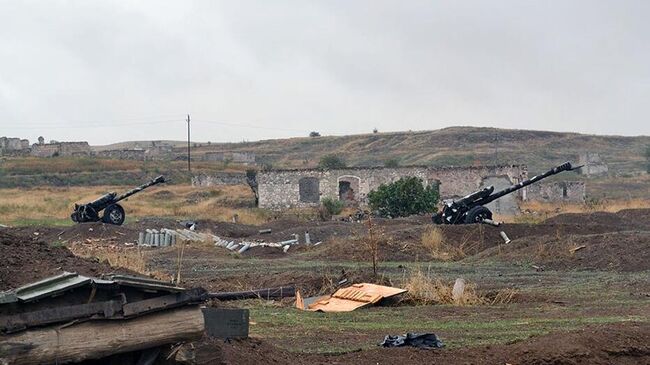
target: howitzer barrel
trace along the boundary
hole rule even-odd
[[[566,162],[540,175],[537,175],[529,179],[522,181],[519,183],[497,192],[484,198],[477,202],[480,205],[484,205],[489,203],[501,197],[511,193],[545,178],[559,173],[565,171],[574,170],[570,162]]]
[[[490,186],[478,191],[477,191],[462,198],[457,200],[457,203],[464,203],[466,204],[474,201],[479,199],[488,197],[494,190],[494,186]]]
[[[146,183],[128,191],[118,196],[114,199],[114,202],[118,202],[131,196],[151,186],[156,185],[156,184],[165,182],[165,180],[163,176],[162,175]]]
[[[91,202],[86,205],[88,205],[92,206],[95,210],[100,210],[107,206],[108,205],[114,202],[117,194],[114,192],[110,192],[106,194]]]

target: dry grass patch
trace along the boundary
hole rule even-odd
[[[445,261],[458,260],[466,257],[465,251],[472,249],[472,243],[469,238],[464,238],[456,247],[446,241],[444,234],[440,228],[436,226],[428,226],[422,234],[421,237],[421,242],[424,247],[427,248],[432,258]]]
[[[257,225],[267,221],[269,213],[258,208],[232,208],[232,199],[254,201],[254,196],[247,186],[229,186],[196,188],[188,185],[169,185],[162,188],[154,187],[128,199],[122,203],[126,211],[127,219],[152,216],[162,217],[208,219],[223,221],[232,221],[232,216],[237,215],[240,223]],[[87,203],[110,191],[121,193],[129,189],[126,187],[101,186],[91,187],[59,187],[20,189],[0,189],[0,222],[12,224],[27,220],[48,220],[55,219],[67,221],[75,203]],[[193,199],[198,195],[206,198],[199,200]]]
[[[159,271],[150,271],[147,267],[147,261],[142,251],[138,247],[126,248],[120,248],[112,246],[97,246],[77,243],[66,246],[74,255],[85,258],[96,259],[101,262],[106,261],[110,266],[122,268],[136,272],[143,275],[150,276],[163,281],[171,281],[171,276]]]
[[[404,288],[408,290],[404,301],[418,305],[447,304],[461,306],[484,305],[493,305],[511,303],[517,292],[513,289],[506,289],[498,291],[489,296],[483,296],[478,293],[476,284],[465,282],[464,287],[460,294],[454,295],[454,283],[447,283],[438,278],[433,278],[419,269],[411,271],[405,282]]]

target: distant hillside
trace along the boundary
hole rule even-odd
[[[187,145],[187,141],[160,140],[154,141],[130,141],[122,142],[106,145],[91,146],[92,149],[97,152],[99,151],[112,150],[126,149],[141,148],[145,148],[152,147],[154,144],[158,146],[163,146],[182,147]]]
[[[526,163],[532,173],[540,172],[556,164],[569,160],[575,161],[579,153],[588,151],[598,152],[614,173],[629,173],[645,170],[645,158],[643,152],[650,143],[650,136],[633,137],[589,135],[573,133],[467,127],[451,127],[440,130],[409,132],[383,133],[341,136],[306,137],[235,143],[214,143],[193,148],[193,153],[199,155],[206,152],[219,151],[255,152],[259,161],[271,163],[275,167],[287,167],[294,168],[315,166],[322,155],[334,153],[344,157],[350,165],[364,166],[381,165],[388,159],[397,159],[401,165],[463,165],[505,163]]]

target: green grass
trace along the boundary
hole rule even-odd
[[[627,273],[603,271],[551,271],[537,272],[529,268],[495,262],[481,263],[443,262],[437,263],[383,262],[380,271],[397,285],[405,278],[404,270],[420,269],[451,283],[458,276],[478,285],[478,290],[506,288],[515,288],[524,300],[503,305],[462,307],[444,305],[422,306],[374,307],[347,313],[316,313],[297,310],[287,303],[283,305],[257,300],[236,303],[238,307],[248,307],[251,311],[251,334],[294,352],[338,353],[373,348],[387,334],[401,334],[407,332],[433,332],[442,337],[449,349],[490,344],[502,344],[560,330],[571,330],[587,326],[630,321],[649,322],[650,304],[643,296],[629,294],[647,292],[649,284],[646,273]],[[254,271],[259,275],[272,275],[279,272],[314,272],[339,274],[341,270],[370,270],[370,263],[310,261],[298,254],[286,259],[265,260],[252,258],[195,259],[188,262],[193,274],[230,277]]]
[[[318,313],[301,311],[294,308],[275,308],[263,306],[252,306],[250,319],[257,324],[251,326],[251,335],[268,339],[292,351],[296,351],[295,342],[300,345],[300,351],[311,352],[341,352],[350,351],[360,348],[373,348],[385,334],[401,334],[407,332],[433,332],[439,334],[451,349],[488,344],[506,343],[559,330],[570,330],[590,325],[632,321],[648,321],[648,317],[641,315],[618,315],[572,316],[568,318],[545,318],[524,316],[515,318],[497,319],[491,317],[492,308],[485,309],[477,308],[475,313],[464,313],[451,319],[435,317],[436,308],[412,307],[392,307],[364,309],[346,313]],[[339,343],[332,347],[330,343],[323,343],[322,338],[328,334],[341,338],[346,338],[345,344]],[[516,312],[515,305],[512,304],[504,307]],[[439,306],[443,311],[453,309],[446,306]]]

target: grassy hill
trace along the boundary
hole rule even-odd
[[[650,175],[645,174],[646,167],[645,150],[650,144],[650,136],[631,137],[590,135],[571,133],[467,127],[452,127],[434,131],[416,131],[339,136],[303,137],[235,143],[193,143],[192,156],[199,161],[202,154],[209,152],[255,152],[258,163],[268,163],[275,168],[302,168],[315,167],[323,155],[336,154],[346,159],[350,166],[380,166],[390,159],[397,159],[400,165],[431,165],[435,166],[519,163],[528,164],[530,174],[539,173],[567,160],[577,162],[578,153],[597,151],[610,170],[609,176],[588,180],[588,195],[596,197],[630,198],[650,196]],[[0,187],[91,185],[136,185],[158,174],[164,174],[177,183],[188,183],[183,149],[179,149],[179,161],[131,161],[90,158],[5,158],[0,161]],[[238,166],[224,162],[194,161],[192,173],[220,171],[244,171],[248,166]],[[151,141],[133,141],[104,146],[94,146],[96,150],[151,146]],[[186,141],[156,141],[156,145],[168,144],[184,148]],[[557,179],[585,179],[577,174],[564,174]]]
[[[214,143],[197,147],[193,150],[197,155],[210,151],[231,151],[254,152],[260,162],[269,162],[275,167],[314,167],[323,154],[337,154],[345,158],[349,165],[360,166],[382,165],[387,159],[397,159],[401,165],[432,165],[436,166],[457,165],[520,163],[527,164],[532,173],[543,171],[554,165],[568,160],[576,161],[579,153],[589,151],[599,153],[612,172],[628,174],[645,170],[644,150],[650,143],[650,136],[631,137],[590,135],[571,133],[467,127],[449,127],[442,130],[368,134],[343,136],[307,137],[236,143]]]

